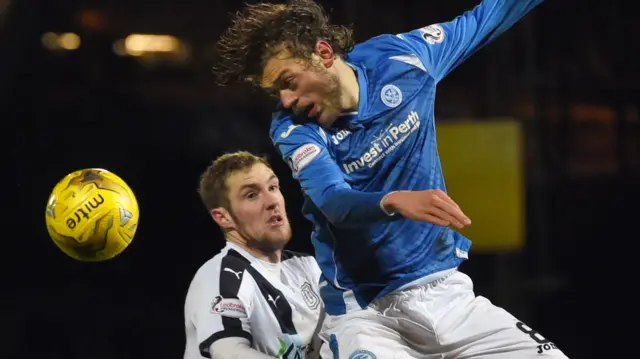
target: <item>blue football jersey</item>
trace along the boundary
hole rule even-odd
[[[456,267],[467,258],[471,241],[450,228],[406,219],[398,215],[389,215],[380,207],[382,197],[392,191],[437,189],[446,190],[436,143],[434,112],[436,84],[452,70],[481,47],[497,37],[543,0],[484,0],[478,6],[449,22],[433,25],[396,35],[380,35],[356,46],[344,59],[357,73],[360,95],[358,113],[344,114],[327,130],[314,123],[298,123],[285,108],[274,113],[270,133],[272,141],[291,168],[294,177],[301,185],[305,198],[303,214],[313,225],[312,240],[324,280],[321,291],[327,313],[336,315],[365,307],[374,300],[404,285],[434,273]]]

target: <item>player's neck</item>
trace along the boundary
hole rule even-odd
[[[247,245],[246,241],[240,238],[236,234],[234,237],[233,233],[227,233],[226,240],[238,246],[243,249],[251,255],[256,258],[263,261],[273,263],[280,263],[282,250],[277,250],[266,252],[257,248],[252,247]]]
[[[359,104],[359,86],[356,71],[350,66],[344,62],[341,58],[337,58],[335,64],[340,80],[341,91],[342,95],[341,102],[342,111],[344,112],[357,111]]]
[[[266,253],[262,251],[255,249],[251,248],[247,248],[247,251],[255,257],[263,261],[271,263],[279,263],[281,259],[281,250],[277,250],[272,252]]]

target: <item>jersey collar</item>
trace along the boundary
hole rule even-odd
[[[253,265],[258,264],[264,268],[269,272],[274,273],[272,274],[278,275],[281,267],[281,261],[277,263],[270,263],[259,259],[254,256],[243,248],[234,243],[227,241],[226,248],[232,249],[239,253]]]

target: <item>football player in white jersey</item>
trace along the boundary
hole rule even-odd
[[[222,251],[199,268],[190,285],[184,307],[186,338],[185,359],[211,358],[216,359],[240,358],[244,359],[279,358],[303,359],[317,357],[319,350],[318,332],[323,313],[323,305],[318,293],[320,270],[313,256],[283,250],[291,237],[291,230],[278,180],[267,161],[248,152],[237,152],[219,157],[202,175],[199,191],[202,200],[214,220],[224,233],[227,244]]]

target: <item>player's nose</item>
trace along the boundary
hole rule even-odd
[[[265,199],[265,205],[267,210],[273,210],[279,207],[280,201],[280,197],[274,192],[268,192],[268,193]]]
[[[294,106],[297,103],[298,99],[297,95],[292,91],[288,89],[285,89],[280,91],[280,98],[282,103],[285,108],[290,108]]]

